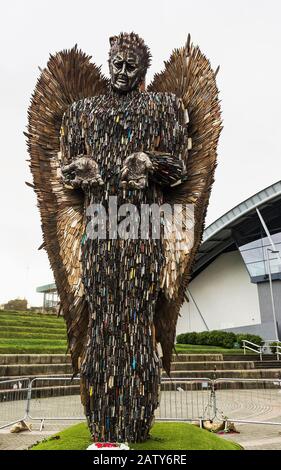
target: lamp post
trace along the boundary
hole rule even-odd
[[[272,281],[272,276],[271,269],[270,265],[269,252],[274,253],[279,253],[279,251],[271,249],[272,248],[267,248],[266,251],[266,257],[267,261],[269,278],[270,292],[271,297],[272,311],[274,323],[274,327],[275,331],[276,341],[279,342],[278,329],[277,325],[276,312],[274,299]]]

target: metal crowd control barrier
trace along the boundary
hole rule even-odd
[[[44,377],[36,377],[30,381],[30,387],[27,401],[26,414],[30,420],[39,420],[41,423],[40,430],[46,421],[83,421],[85,418],[83,407],[80,400],[80,381],[79,377],[63,376],[65,377]]]
[[[163,378],[161,384],[160,405],[155,414],[156,421],[174,421],[199,422],[201,426],[204,420],[229,421],[240,423],[281,425],[281,379],[239,379],[179,378],[175,379]],[[17,379],[0,382],[0,428],[4,428],[21,420],[30,420],[41,421],[40,430],[44,425],[46,421],[68,423],[72,421],[84,421],[85,417],[80,400],[80,392],[79,377],[64,376],[60,377],[48,377],[44,376],[31,379]]]
[[[47,420],[58,421],[62,420],[69,421],[80,421],[85,420],[83,409],[80,400],[79,378],[63,377],[43,377],[31,379],[26,414],[30,420],[41,420],[41,427]],[[173,380],[164,378],[162,380],[160,396],[160,405],[155,414],[155,419],[161,421],[201,421],[209,415],[209,401],[210,379],[206,378],[192,379],[183,379]]]
[[[211,379],[207,378],[177,378],[175,379],[163,378],[161,382],[160,405],[155,414],[155,419],[159,421],[197,421],[201,424],[203,420],[210,418],[210,401]]]
[[[2,381],[0,383],[0,429],[1,429],[14,424],[21,420],[26,419],[26,406],[30,382],[28,378],[21,378],[17,379],[14,379]]]
[[[281,425],[281,379],[278,378],[274,379],[227,379],[223,378],[214,380],[216,402],[214,418],[221,419],[238,423],[258,424]]]

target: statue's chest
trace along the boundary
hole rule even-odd
[[[177,118],[174,108],[167,103],[157,102],[153,98],[148,95],[137,94],[137,96],[122,98],[117,98],[111,95],[102,97],[89,106],[86,114],[87,118],[87,123],[86,138],[95,152],[103,155],[108,152],[113,151],[111,158],[126,156],[131,152],[148,149],[155,150],[161,145],[162,149],[168,151],[172,149],[176,129],[178,125]]]

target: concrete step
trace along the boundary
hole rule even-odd
[[[259,354],[252,353],[254,354],[245,354],[247,355],[241,354],[223,354],[223,361],[260,361]],[[276,355],[271,354],[267,354],[262,356],[263,362],[275,360],[276,359]]]
[[[71,363],[71,359],[69,354],[0,354],[0,365],[27,364],[50,364]],[[177,362],[213,362],[217,361],[220,362],[225,361],[229,362],[238,361],[259,361],[259,354],[234,355],[212,354],[172,354],[172,361]],[[271,362],[276,360],[276,355],[264,355],[262,362],[270,361]]]
[[[275,369],[251,369],[247,370],[245,369],[241,370],[237,369],[235,370],[231,369],[219,370],[215,371],[207,370],[183,370],[171,371],[170,376],[172,378],[208,378],[212,379],[215,378],[229,378],[252,379],[260,379],[264,378],[273,379],[277,379],[281,378],[281,368],[279,369],[273,368]],[[167,377],[167,373],[163,373],[163,377]]]
[[[215,370],[223,370],[225,369],[230,370],[235,369],[242,370],[255,369],[255,363],[252,361],[239,361],[241,362],[233,361],[226,361],[228,362],[220,361],[213,361],[211,362],[173,362],[171,365],[171,371],[190,370],[210,370],[214,371]]]
[[[47,364],[44,363],[40,364],[22,364],[0,365],[0,376],[4,376],[7,378],[14,376],[35,376],[48,375],[50,376],[62,374],[63,375],[68,374],[72,374],[72,367],[70,363],[51,363]],[[217,371],[226,370],[246,370],[255,369],[254,362],[248,362],[244,361],[238,362],[222,362],[217,361],[213,362],[173,362],[170,369],[174,372],[179,371],[208,371],[213,373],[216,368]]]
[[[69,354],[0,354],[0,365],[28,364],[71,364],[71,359]]]
[[[14,376],[35,376],[48,375],[52,376],[62,374],[60,375],[71,374],[73,372],[71,364],[62,363],[60,364],[24,364],[4,365],[0,365],[0,376],[4,376],[7,378]]]
[[[215,361],[223,361],[223,355],[221,354],[173,354],[172,357],[172,361],[181,362],[196,362]]]
[[[185,354],[182,353],[178,354],[172,354],[172,362],[195,362],[216,361],[220,362],[223,361],[259,361],[259,354],[245,354],[247,355],[241,354]],[[276,355],[268,354],[268,355],[262,355],[263,361],[271,361],[276,359]]]
[[[171,365],[171,371],[182,370],[233,370],[266,369],[272,369],[274,368],[281,369],[281,361],[271,360],[257,361],[255,356],[255,360],[233,360],[214,361],[208,360],[203,362],[174,361]]]
[[[274,361],[258,361],[253,364],[255,364],[255,368],[260,369],[274,369],[272,368],[280,369],[281,367],[281,361],[276,360]]]

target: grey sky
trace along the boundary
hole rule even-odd
[[[143,0],[139,2],[124,0],[115,1],[65,0],[56,1],[20,0],[8,0],[1,8],[1,158],[2,164],[0,238],[1,262],[0,303],[17,296],[25,296],[32,305],[40,304],[41,296],[35,293],[36,286],[47,283],[53,279],[45,252],[36,250],[42,241],[39,216],[33,191],[24,185],[25,180],[32,181],[25,158],[28,158],[23,133],[26,125],[29,100],[39,73],[37,66],[44,67],[50,54],[76,44],[86,52],[93,56],[93,61],[102,66],[103,72],[107,74],[108,37],[121,31],[135,31],[143,37],[152,50],[153,60],[147,81],[163,67],[163,61],[168,58],[173,48],[183,45],[190,31],[194,43],[198,44],[210,60],[214,68],[221,66],[218,81],[222,103],[224,127],[219,146],[218,168],[207,219],[208,224],[245,198],[280,179],[280,120],[281,98],[280,83],[281,5],[278,0],[211,0]]]

